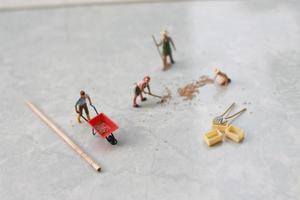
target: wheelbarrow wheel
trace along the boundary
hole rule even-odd
[[[106,138],[109,143],[113,145],[116,145],[117,143],[117,141],[113,134],[112,134],[107,137]]]

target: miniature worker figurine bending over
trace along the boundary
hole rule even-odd
[[[215,80],[217,84],[224,86],[227,86],[231,81],[231,79],[227,76],[228,75],[222,72],[218,69],[215,69],[214,71],[215,75],[214,80]]]
[[[87,98],[91,106],[92,104],[91,99],[88,94],[87,95],[84,91],[80,91],[80,97],[76,103],[75,105],[75,109],[76,113],[78,113],[77,119],[78,123],[81,123],[80,117],[81,117],[83,113],[83,108],[85,112],[87,117],[87,120],[90,120],[89,112],[86,101]]]
[[[162,32],[162,40],[156,45],[158,46],[162,46],[162,53],[163,67],[164,71],[166,69],[168,65],[167,61],[167,57],[169,57],[172,64],[176,63],[175,62],[172,55],[172,51],[170,43],[172,44],[174,50],[176,50],[175,45],[171,37],[167,35],[169,34],[168,33],[166,30]]]
[[[150,82],[150,78],[149,76],[145,76],[143,80],[136,84],[136,86],[134,90],[133,107],[140,107],[137,103],[136,101],[138,96],[140,96],[141,100],[141,101],[145,101],[148,99],[145,97],[143,97],[143,93],[146,94],[151,94],[149,83]],[[148,92],[145,91],[145,88],[147,88]]]

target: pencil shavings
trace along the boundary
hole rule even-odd
[[[201,76],[199,80],[193,82],[186,85],[182,88],[178,88],[178,90],[177,91],[180,96],[184,97],[184,100],[191,100],[195,97],[198,92],[199,94],[199,88],[205,86],[207,84],[211,84],[215,81],[207,76]]]

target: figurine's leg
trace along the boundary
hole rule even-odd
[[[78,123],[82,123],[80,118],[82,114],[83,108],[82,106],[79,106],[79,112],[77,117],[77,121]]]
[[[147,99],[145,96],[144,98],[141,91],[140,95],[141,101],[146,101]]]
[[[171,51],[169,55],[171,63],[174,64],[175,62],[172,55],[172,53]]]
[[[87,105],[86,103],[83,107],[87,116],[88,122],[90,119],[89,111]]]
[[[167,55],[163,55],[163,69],[165,70],[167,67]]]
[[[139,106],[136,101],[138,96],[140,92],[140,90],[137,85],[134,92],[133,105],[133,107],[139,107]]]
[[[136,101],[138,96],[136,94],[133,99],[133,107],[140,107],[137,103]]]
[[[78,113],[77,118],[77,122],[80,123],[81,123],[80,116]]]

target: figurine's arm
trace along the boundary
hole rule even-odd
[[[174,43],[171,37],[169,38],[172,45],[175,51],[176,51],[176,48]]]
[[[151,92],[149,84],[147,84],[147,87],[146,85],[148,92],[145,91],[145,88],[143,88],[142,92],[146,94],[151,94]]]
[[[76,113],[79,113],[78,106],[79,100],[78,100],[75,105],[75,109]]]
[[[89,95],[86,95],[87,98],[90,104],[91,106],[92,104],[92,103],[91,99]]]
[[[147,84],[148,93],[151,94],[150,86],[151,85]]]
[[[163,40],[160,41],[160,42],[155,45],[160,46],[163,44]]]

